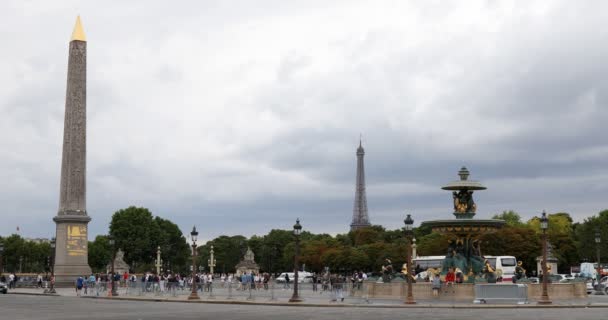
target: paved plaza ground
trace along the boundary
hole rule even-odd
[[[41,319],[56,320],[63,319],[139,319],[144,320],[165,319],[211,319],[215,320],[234,319],[262,320],[275,319],[313,319],[317,320],[330,319],[372,319],[376,320],[387,319],[431,319],[435,320],[450,319],[480,319],[605,319],[608,312],[607,308],[515,308],[511,309],[475,308],[460,309],[423,307],[419,308],[345,308],[325,307],[298,307],[231,304],[181,303],[144,301],[94,299],[60,296],[40,296],[9,294],[0,296],[0,320]],[[596,297],[602,299],[608,303],[608,297]]]

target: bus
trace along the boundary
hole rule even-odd
[[[497,275],[504,281],[511,281],[515,273],[515,268],[517,264],[517,259],[513,256],[485,256],[484,258],[488,260],[493,269],[498,273]],[[426,271],[431,268],[442,270],[444,260],[446,256],[419,256],[412,260],[417,270],[423,270],[425,273],[423,277],[426,276]]]

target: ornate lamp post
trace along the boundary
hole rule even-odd
[[[404,221],[405,227],[405,235],[408,242],[407,249],[407,272],[406,276],[407,282],[407,295],[406,299],[405,304],[416,304],[416,301],[414,299],[412,289],[412,281],[413,277],[412,270],[412,252],[413,224],[414,222],[409,213]]]
[[[542,230],[542,240],[543,248],[542,270],[543,274],[542,279],[542,294],[538,304],[552,304],[552,302],[549,298],[547,287],[548,279],[549,277],[547,269],[547,234],[546,234],[548,227],[548,219],[545,211],[544,210],[540,219],[540,226]]]
[[[109,243],[112,249],[111,273],[111,291],[110,296],[118,296],[118,294],[116,290],[115,281],[115,268],[114,270],[115,264],[116,254],[115,239],[111,237],[110,236]]]
[[[0,243],[0,276],[2,275],[3,271],[3,258],[4,244]]]
[[[299,258],[299,246],[300,236],[302,229],[302,227],[299,222],[299,217],[293,227],[293,232],[295,240],[295,244],[294,267],[294,289],[293,294],[289,302],[301,302],[302,300],[298,294],[298,280]]]
[[[602,274],[602,270],[600,262],[600,252],[601,236],[599,227],[596,227],[595,230],[595,241],[596,245],[597,261],[598,267],[597,274],[597,278],[599,284],[599,282]]]
[[[208,259],[208,265],[210,268],[210,274],[213,275],[214,273],[214,268],[216,265],[216,260],[214,257],[214,249],[213,245],[211,245],[210,252],[210,259]]]
[[[50,244],[51,251],[50,268],[51,272],[50,287],[47,293],[52,294],[56,294],[56,291],[54,287],[55,280],[54,269],[55,252],[56,248],[56,239],[52,237]]]
[[[195,226],[194,226],[191,232],[192,246],[192,291],[188,298],[188,300],[200,300],[200,299],[197,292],[197,287],[195,279],[196,277],[196,257],[197,253],[196,248],[196,242],[198,234],[198,233]]]
[[[157,257],[155,262],[156,270],[156,274],[159,275],[160,275],[162,262],[161,255],[161,251],[160,246],[157,246]]]

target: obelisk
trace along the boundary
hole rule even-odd
[[[88,247],[87,226],[91,218],[87,215],[86,206],[86,44],[86,39],[81,22],[78,16],[69,46],[69,54],[65,111],[63,147],[61,174],[59,208],[57,216],[53,218],[56,224],[56,248],[54,270],[57,284],[73,284],[78,276],[90,275],[91,269],[88,264]]]

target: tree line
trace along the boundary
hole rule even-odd
[[[187,240],[189,233],[184,235],[176,224],[169,220],[154,215],[146,208],[130,207],[114,212],[107,235],[99,235],[89,243],[89,264],[95,272],[104,272],[111,259],[113,250],[109,241],[110,236],[115,240],[115,247],[124,251],[124,259],[135,272],[154,271],[157,247],[161,248],[162,269],[188,274],[191,264],[191,248]],[[307,270],[320,271],[326,267],[339,272],[362,270],[378,273],[385,258],[390,258],[396,268],[405,262],[407,243],[403,229],[388,230],[381,226],[375,225],[348,233],[333,235],[312,233],[304,230],[301,235],[301,262]],[[228,236],[222,235],[197,247],[197,265],[203,266],[207,272],[211,246],[213,246],[216,263],[215,272],[234,272],[236,264],[240,261],[248,248],[252,249],[261,270],[271,272],[285,272],[293,269],[294,237],[291,230],[272,229],[264,236],[255,235],[248,238],[241,235]],[[608,256],[608,209],[575,223],[568,213],[556,213],[548,215],[549,220],[548,239],[552,247],[552,253],[558,260],[558,272],[569,273],[569,268],[584,261],[596,262],[595,232],[598,227],[603,240],[599,249]],[[536,270],[536,258],[541,255],[541,233],[538,216],[524,222],[515,211],[505,211],[492,217],[506,221],[506,226],[497,232],[483,236],[480,240],[483,255],[512,255],[523,262],[525,270]],[[50,250],[49,244],[26,241],[17,234],[0,239],[4,245],[3,264],[6,271],[18,271],[20,263],[23,272],[46,272]],[[425,227],[414,228],[418,256],[446,255],[448,237],[435,233]]]

